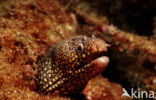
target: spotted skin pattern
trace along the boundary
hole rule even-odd
[[[50,92],[56,95],[60,94],[64,95],[72,93],[76,93],[81,91],[84,88],[88,81],[90,79],[101,72],[107,65],[109,61],[108,57],[104,57],[99,59],[97,58],[103,54],[103,53],[107,51],[108,44],[107,44],[102,40],[97,38],[82,36],[77,36],[63,40],[59,42],[55,45],[51,47],[41,59],[38,63],[37,76],[36,80],[39,92]],[[100,62],[102,62],[101,64],[100,66]]]

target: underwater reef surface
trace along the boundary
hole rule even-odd
[[[114,2],[110,0],[98,0],[100,1],[82,0],[43,0],[2,0],[0,3],[0,70],[0,99],[3,100],[64,100],[78,100],[82,99],[93,100],[119,100],[124,98],[120,98],[122,94],[122,87],[127,89],[132,88],[140,88],[144,90],[156,92],[156,68],[156,32],[155,15],[154,11],[156,10],[155,6],[151,6],[155,1],[148,0],[148,2],[136,0],[128,0],[128,3],[121,0]],[[52,45],[65,38],[71,37],[78,35],[83,35],[99,37],[111,45],[108,50],[107,56],[111,59],[106,69],[102,72],[102,76],[98,76],[90,80],[84,90],[76,96],[52,96],[50,93],[45,95],[36,91],[37,87],[35,81],[36,70],[37,66],[36,63]],[[140,10],[134,10],[131,8],[138,9]],[[149,15],[151,16],[144,16]]]

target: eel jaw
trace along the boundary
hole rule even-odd
[[[106,56],[103,56],[99,57],[95,59],[89,63],[91,69],[94,69],[91,71],[91,75],[94,76],[101,73],[107,66],[109,62],[109,58]]]
[[[90,74],[92,75],[90,76],[94,76],[98,74],[99,74],[105,69],[109,62],[109,58],[106,56],[100,56],[103,55],[107,52],[108,48],[109,47],[111,46],[101,39],[95,38],[91,40],[92,42],[91,47],[91,51],[93,55],[90,55],[90,57],[88,57],[88,60],[87,58],[85,62],[88,63],[84,66],[82,67],[88,66],[88,69],[91,70],[87,73]]]
[[[89,79],[90,79],[95,76],[101,73],[107,66],[109,62],[109,58],[106,56],[103,56],[96,58],[93,60],[89,62],[85,65],[80,68],[74,72],[75,75],[78,74],[76,75],[83,74],[83,75],[86,74],[85,77],[87,75]]]

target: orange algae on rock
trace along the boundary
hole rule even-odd
[[[53,100],[70,100],[70,98],[64,97],[51,97],[51,95],[45,95],[39,94],[35,91],[36,87],[34,80],[36,72],[35,73],[37,59],[41,57],[50,47],[52,45],[66,37],[70,37],[76,34],[76,29],[79,29],[78,24],[75,20],[74,13],[73,15],[66,12],[64,7],[61,6],[57,0],[16,0],[8,1],[10,0],[2,1],[0,3],[0,9],[2,4],[4,4],[2,8],[4,8],[0,14],[0,99],[5,100],[5,99],[12,100],[20,99],[21,100]],[[88,99],[88,95],[96,99],[101,99],[105,98],[108,99],[118,97],[121,93],[121,87],[102,78],[99,78],[96,85],[88,86],[92,83],[94,83],[94,81],[88,84],[87,88],[90,88],[83,93]],[[102,31],[104,32],[108,30],[111,32],[115,32],[114,29],[117,29],[111,26],[101,27],[98,23],[102,22],[103,23],[108,24],[106,16],[103,21],[97,19],[95,24],[94,21],[89,19],[88,21],[94,24],[96,27],[89,27],[86,25],[85,29],[78,32],[82,32],[93,33],[91,32],[99,33]],[[101,36],[102,38],[107,40],[110,42],[116,40],[124,44],[123,48],[121,45],[117,51],[123,50],[128,47],[125,44],[128,38],[123,38],[129,35],[120,35],[120,34],[116,37],[117,33],[111,33]],[[114,37],[112,40],[108,37],[111,35]],[[101,85],[105,82],[108,86]],[[138,47],[138,45],[132,45],[132,47]],[[91,31],[88,28],[97,30]],[[131,37],[135,37],[135,35],[130,35]],[[151,52],[149,47],[147,51]],[[99,94],[95,91],[99,90]],[[87,94],[91,91],[91,95]],[[92,18],[91,16],[86,18]],[[135,41],[131,42],[135,44]],[[153,48],[153,54],[155,52]],[[100,26],[100,31],[98,30]],[[151,44],[151,42],[149,43],[146,44]],[[118,89],[119,91],[115,90]]]
[[[51,45],[60,40],[66,37],[67,37],[71,36],[75,34],[75,25],[72,19],[72,17],[65,12],[60,4],[55,0],[51,2],[44,0],[44,2],[40,0],[36,1],[36,0],[16,0],[9,2],[2,1],[0,2],[5,2],[7,6],[0,15],[0,99],[3,100],[7,99],[10,100],[28,100],[26,99],[33,100],[51,100],[52,98],[48,96],[44,96],[39,94],[35,92],[36,86],[35,81],[34,83],[35,65],[38,57],[45,53],[45,52]],[[62,99],[65,100],[70,99],[66,98],[57,97],[53,100],[59,99],[58,100]],[[48,5],[52,7],[47,9]],[[59,19],[62,15],[63,19]]]
[[[121,100],[121,96],[123,92],[122,91],[122,87],[118,84],[110,82],[106,79],[104,78],[100,75],[90,80],[85,88],[82,93],[84,94],[87,100],[100,100],[98,99],[107,100]]]

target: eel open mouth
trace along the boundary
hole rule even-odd
[[[86,67],[88,70],[89,68],[93,70],[90,70],[90,74],[91,72],[92,76],[95,76],[96,74],[100,74],[106,67],[109,62],[109,58],[106,56],[104,56],[107,51],[108,47],[109,47],[111,46],[104,41],[98,38],[95,38],[91,40],[92,42],[92,44],[90,46],[91,50],[90,48],[90,53],[91,51],[93,55],[92,55],[89,57],[88,58],[85,62],[87,62],[85,63],[87,64],[82,67]]]
[[[100,74],[103,70],[104,72],[104,70],[107,66],[109,62],[109,58],[106,56],[99,56],[90,61],[86,64],[72,73],[74,74],[72,75],[76,75],[77,73],[77,75],[81,73],[85,73],[88,74],[89,77],[93,77],[97,75],[98,74]]]
[[[109,62],[109,58],[106,56],[105,55],[106,51],[107,53],[107,49],[110,45],[106,43],[106,42],[102,40],[97,38],[92,38],[94,39],[90,40],[90,53],[91,51],[90,57],[89,55],[87,59],[85,59],[84,64],[85,65],[81,64],[81,67],[76,70],[70,74],[68,75],[70,76],[67,78],[71,79],[69,77],[73,77],[76,76],[79,76],[74,78],[78,78],[80,82],[82,80],[87,82],[88,80],[89,79],[90,79],[95,76],[101,73],[105,69]],[[84,45],[86,45],[85,43],[84,41]],[[85,79],[86,77],[86,81]]]

